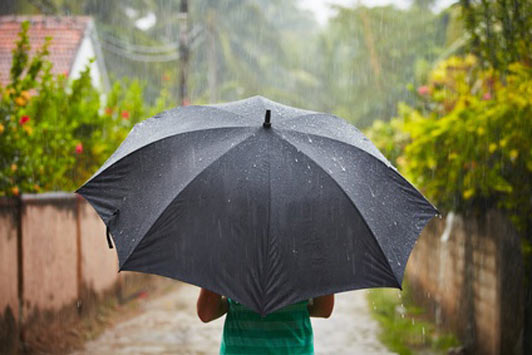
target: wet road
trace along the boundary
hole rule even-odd
[[[144,304],[142,313],[105,331],[99,338],[85,344],[85,349],[75,355],[104,354],[218,354],[224,317],[205,325],[195,315],[195,303],[199,288],[183,284],[182,286],[158,298],[148,301]],[[370,316],[364,291],[356,291],[337,295],[335,309],[330,319],[320,319],[312,318],[316,354],[392,354],[377,340],[378,325]]]

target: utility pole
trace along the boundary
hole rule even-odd
[[[180,105],[185,106],[190,103],[188,95],[187,79],[190,53],[189,42],[189,27],[188,4],[188,0],[181,0],[179,15],[179,52],[180,72],[179,95]]]

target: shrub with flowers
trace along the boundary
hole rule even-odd
[[[474,56],[469,55],[464,58],[453,57],[439,64],[431,73],[429,83],[418,91],[420,106],[415,108],[401,105],[400,115],[389,123],[377,122],[369,132],[381,149],[387,153],[414,184],[418,186],[442,209],[462,211],[483,211],[494,206],[507,211],[519,228],[529,235],[532,220],[532,69],[529,65],[517,62],[510,65],[504,74],[492,69],[483,69],[478,65]]]
[[[163,94],[154,107],[146,107],[143,102],[141,85],[135,81],[115,82],[103,105],[101,93],[92,85],[89,66],[84,70],[78,79],[70,81],[65,74],[55,75],[51,73],[52,64],[46,60],[48,43],[51,39],[30,58],[29,54],[30,46],[27,33],[29,25],[26,21],[22,26],[17,45],[14,50],[9,84],[0,88],[0,195],[17,195],[23,192],[35,192],[55,190],[72,191],[87,179],[105,160],[125,137],[134,124],[152,114],[164,109],[168,103],[168,96]]]

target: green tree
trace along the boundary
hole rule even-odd
[[[323,53],[318,70],[321,83],[320,91],[324,94],[321,103],[326,111],[332,111],[363,127],[368,125],[376,118],[388,119],[395,114],[397,101],[412,102],[412,95],[406,88],[408,84],[415,85],[416,69],[420,62],[431,63],[438,55],[445,41],[445,30],[448,14],[435,15],[431,12],[415,6],[407,10],[400,10],[391,6],[370,8],[360,6],[353,8],[338,7],[336,15],[320,38],[319,50]]]
[[[528,0],[460,0],[463,18],[470,38],[470,48],[475,55],[480,58],[483,65],[504,70],[513,62],[520,61],[532,62],[532,49],[530,45],[532,41],[532,1]]]

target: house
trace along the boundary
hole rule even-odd
[[[0,83],[3,87],[8,84],[12,59],[12,50],[15,48],[22,21],[30,21],[30,27],[28,32],[31,49],[30,55],[40,48],[48,36],[52,38],[49,48],[48,60],[53,64],[52,72],[56,74],[64,73],[70,79],[77,79],[88,63],[91,68],[91,74],[93,85],[105,93],[109,88],[109,82],[101,50],[98,42],[93,20],[86,16],[45,16],[41,15],[31,16],[20,16],[11,15],[7,16],[0,16]],[[95,61],[90,63],[91,58]]]

